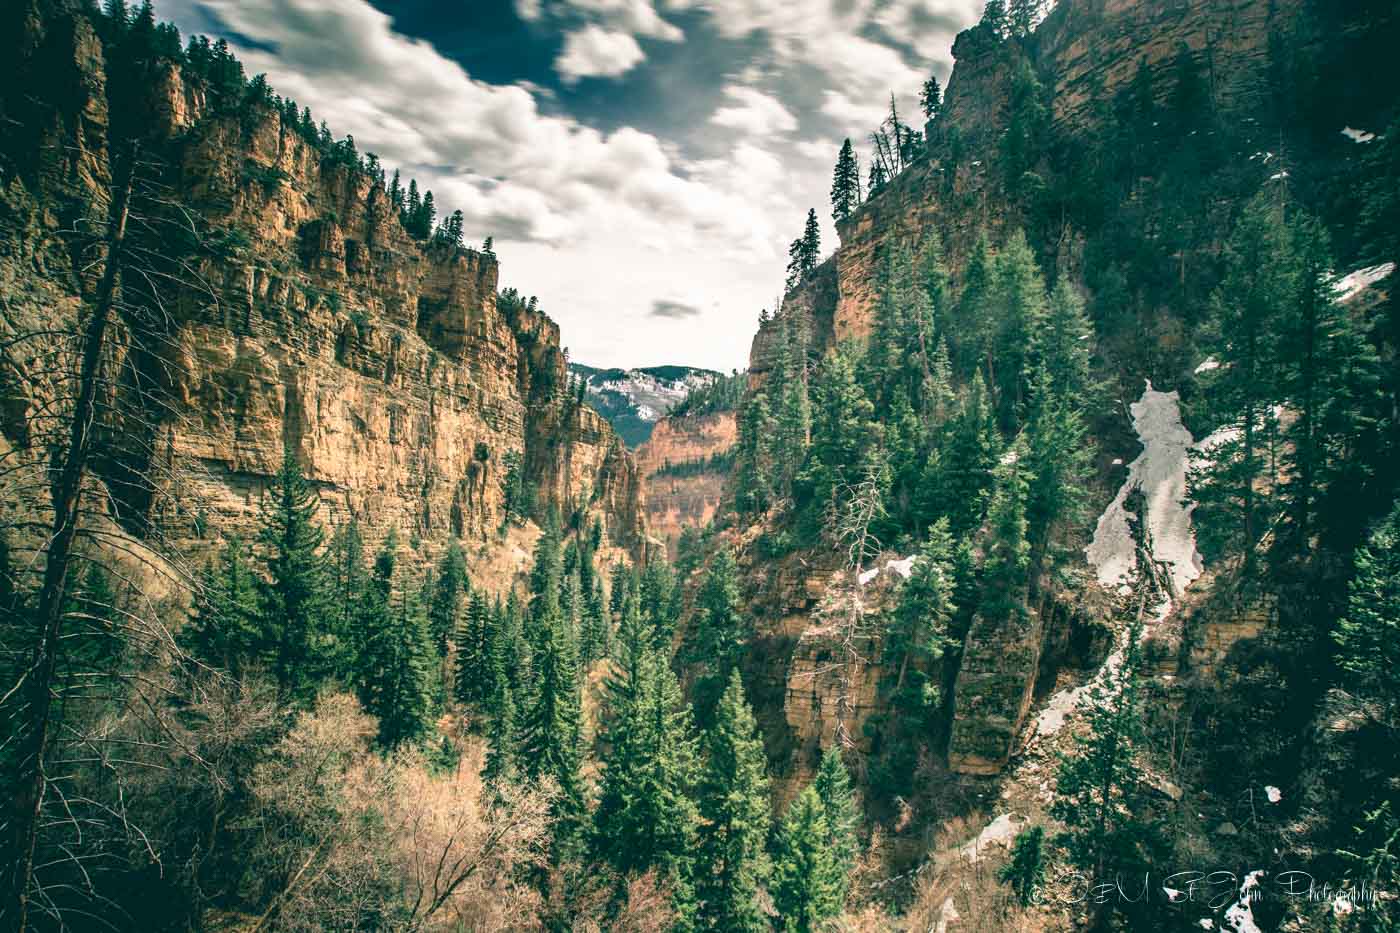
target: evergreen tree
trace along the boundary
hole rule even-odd
[[[495,682],[495,692],[490,704],[490,721],[487,736],[488,750],[483,763],[482,780],[489,784],[512,781],[516,773],[516,763],[519,759],[519,749],[516,741],[515,728],[516,713],[509,683],[504,677]]]
[[[351,681],[358,654],[363,648],[359,638],[363,631],[358,621],[368,577],[364,556],[364,544],[358,520],[353,515],[350,520],[336,527],[329,545],[329,579],[332,626],[337,645],[336,673],[342,680]]]
[[[1023,232],[1018,231],[1013,234],[997,257],[993,299],[993,319],[996,330],[994,355],[989,360],[990,383],[996,393],[1002,426],[1011,427],[1022,413],[1028,397],[1030,382],[1036,368],[1035,337],[1044,327],[1047,314],[1046,288],[1037,263]]]
[[[1038,890],[1045,880],[1044,826],[1033,826],[1020,832],[1014,841],[1010,860],[998,871],[998,879],[1011,885],[1021,906],[1028,906],[1033,903]]]
[[[367,616],[366,622],[371,626],[366,633],[364,654],[360,663],[361,698],[366,711],[379,719],[379,743],[389,750],[421,738],[431,724],[434,653],[426,613],[412,586],[395,586],[397,537],[391,532],[376,560],[372,585],[374,616]]]
[[[985,618],[1001,620],[1008,630],[1015,631],[1029,622],[1027,598],[1030,557],[1027,520],[1028,472],[1020,462],[1026,457],[1023,445],[1019,441],[996,470],[994,495],[988,509],[988,535],[983,573],[983,585],[977,613]]]
[[[1140,692],[1140,623],[1133,623],[1121,664],[1106,669],[1106,675],[1093,683],[1080,707],[1087,727],[1075,735],[1073,752],[1061,755],[1051,813],[1067,827],[1056,841],[1068,851],[1072,863],[1094,878],[1125,877],[1148,869],[1162,844],[1144,798],[1135,756],[1144,736]]]
[[[449,638],[454,634],[458,626],[463,599],[470,594],[470,585],[468,581],[465,556],[458,542],[454,538],[439,564],[435,576],[428,609],[429,626],[434,645],[440,655],[446,655]]]
[[[839,913],[842,907],[844,879],[836,857],[828,845],[829,834],[822,802],[810,785],[803,790],[790,807],[778,836],[774,869],[773,899],[782,929],[796,933],[814,933],[822,928],[825,921]]]
[[[941,112],[942,104],[942,94],[939,82],[935,74],[931,74],[922,85],[920,99],[920,104],[927,120],[932,121],[936,120]]]
[[[1009,0],[1007,7],[1007,24],[1011,35],[1022,38],[1028,37],[1032,33],[1040,18],[1044,5],[1042,0]]]
[[[556,819],[556,857],[562,858],[570,852],[582,826],[584,803],[580,772],[581,713],[576,645],[555,609],[535,621],[543,637],[533,656],[531,703],[524,708],[519,741],[520,755],[526,776],[532,779],[547,777],[556,782],[560,791],[554,807]]]
[[[759,390],[749,398],[739,418],[735,471],[735,508],[742,513],[758,513],[766,510],[773,501],[775,492],[772,482],[774,468],[773,441],[776,434],[776,426],[769,407],[767,394]]]
[[[475,706],[498,698],[497,691],[504,681],[509,664],[507,646],[503,645],[484,595],[481,591],[473,591],[455,636],[456,658],[454,682],[454,694],[457,701],[465,706]]]
[[[679,597],[674,576],[669,565],[662,560],[653,560],[644,568],[639,582],[640,602],[650,630],[654,646],[665,658],[670,656],[671,644],[680,610]]]
[[[951,532],[956,539],[975,531],[982,523],[993,487],[993,475],[1001,450],[1001,442],[979,373],[975,375],[954,416],[945,427],[941,444],[931,453],[925,468],[923,485],[924,498],[918,513],[927,518],[948,517]]]
[[[701,824],[698,890],[704,927],[737,932],[767,929],[766,917],[758,901],[759,890],[765,885],[771,868],[765,849],[771,821],[765,753],[751,709],[746,701],[738,670],[734,670],[719,703],[706,737],[707,757],[699,797]]]
[[[1005,0],[987,0],[979,26],[993,36],[1000,39],[1005,37],[1009,30],[1009,23]]]
[[[241,679],[248,665],[262,657],[263,649],[257,597],[257,583],[248,563],[241,541],[235,537],[228,541],[218,558],[205,569],[195,603],[195,612],[191,625],[181,632],[181,640],[194,657],[229,671],[235,679]]]
[[[320,500],[305,478],[290,448],[262,504],[259,537],[259,557],[264,571],[258,585],[259,621],[264,644],[281,697],[302,703],[310,702],[323,679],[331,672],[337,648],[327,627],[326,564],[321,549],[324,534],[315,517]]]
[[[402,211],[404,204],[404,192],[401,183],[400,171],[396,169],[393,174],[388,193],[391,205],[396,211]]]
[[[1374,703],[1382,712],[1383,721],[1392,729],[1400,728],[1400,503],[1387,516],[1374,530],[1365,544],[1357,548],[1354,561],[1355,571],[1349,585],[1345,616],[1338,622],[1334,637],[1339,648],[1337,663],[1347,676],[1347,690]]]
[[[933,717],[939,707],[939,664],[945,652],[956,644],[948,632],[956,607],[954,599],[955,580],[953,566],[954,547],[947,519],[942,517],[931,527],[906,580],[902,585],[885,644],[885,656],[897,664],[898,672],[894,689],[894,698],[902,728],[908,732],[911,726],[917,736],[926,736],[933,726]]]
[[[809,209],[801,242],[801,274],[806,275],[816,268],[821,256],[820,231],[815,209]]]
[[[824,358],[818,366],[813,387],[813,423],[810,453],[799,484],[801,496],[820,519],[832,505],[839,490],[857,481],[870,453],[879,449],[879,427],[874,418],[874,407],[858,383],[851,363],[845,351],[839,351]]]
[[[871,158],[867,184],[867,197],[874,197],[887,183],[887,173],[885,167],[878,158]]]
[[[1225,249],[1225,274],[1211,304],[1218,336],[1214,354],[1221,364],[1208,378],[1212,397],[1225,422],[1238,428],[1234,435],[1205,453],[1205,465],[1192,473],[1191,492],[1199,507],[1194,516],[1203,542],[1218,553],[1241,556],[1247,578],[1253,571],[1257,541],[1272,521],[1273,497],[1261,492],[1265,480],[1274,478],[1274,460],[1263,456],[1277,428],[1273,407],[1280,399],[1279,339],[1288,306],[1297,293],[1297,279],[1291,240],[1280,204],[1268,193],[1260,193],[1247,206]]]
[[[1039,566],[1059,528],[1080,526],[1086,516],[1086,490],[1092,471],[1092,443],[1079,412],[1082,404],[1060,395],[1043,361],[1032,389],[1034,395],[1025,445],[1029,477],[1027,511],[1033,565]]]
[[[695,916],[694,864],[699,814],[693,795],[697,778],[696,748],[689,708],[685,705],[677,679],[659,653],[646,647],[626,687],[622,704],[615,708],[607,726],[608,753],[604,760],[600,796],[595,821],[595,846],[599,855],[624,875],[655,869],[669,888],[678,927],[688,929]]]
[[[987,338],[996,331],[995,313],[992,305],[994,281],[994,263],[989,242],[984,232],[978,239],[964,271],[962,292],[956,307],[956,312],[945,335],[951,345],[955,371],[958,375],[969,377],[978,366],[991,364],[992,341]]]
[[[836,886],[838,906],[843,904],[849,885],[849,874],[855,865],[858,852],[856,833],[859,825],[859,814],[852,785],[839,748],[834,745],[825,750],[812,786],[822,805],[823,819],[826,830],[826,847],[832,858],[836,871]]]
[[[838,224],[846,220],[861,202],[861,185],[859,167],[850,139],[846,137],[839,152],[835,167],[831,195],[833,218]]]
[[[738,663],[748,628],[741,604],[737,567],[732,552],[722,545],[714,553],[696,597],[694,621],[695,630],[692,658],[704,668],[695,685],[694,696],[703,723],[708,723],[712,711],[732,672]]]
[[[1045,324],[1034,336],[1036,357],[1044,366],[1048,380],[1042,387],[1078,411],[1090,406],[1094,400],[1091,372],[1091,362],[1095,347],[1094,328],[1086,313],[1083,300],[1072,286],[1062,277],[1050,296]]]

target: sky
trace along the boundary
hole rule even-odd
[[[843,138],[851,137],[864,163],[866,135],[881,121],[891,93],[912,117],[923,80],[932,72],[946,85],[954,36],[979,17],[983,0],[157,0],[157,13],[189,33],[227,38],[250,74],[265,73],[276,91],[311,109],[339,137],[352,134],[358,148],[433,191],[440,213],[463,210],[468,246],[492,235],[501,264],[501,284],[534,296],[558,323],[572,360],[596,366],[692,365],[725,370],[744,367],[760,309],[774,307],[783,286],[787,244],[800,234],[808,208],[817,208],[827,254],[837,245],[828,202],[832,168]]]

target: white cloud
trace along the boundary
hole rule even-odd
[[[645,59],[645,54],[635,39],[628,33],[611,31],[592,24],[566,35],[563,48],[553,65],[565,83],[572,84],[585,77],[615,77],[625,73]]]
[[[650,0],[565,0],[566,5],[572,9],[599,17],[606,24],[615,29],[624,30],[631,34],[673,42],[681,41],[685,35],[679,28],[660,17]]]
[[[798,121],[788,109],[774,97],[756,89],[740,85],[729,85],[724,88],[724,95],[731,102],[712,113],[710,123],[741,131],[751,137],[764,137],[792,132],[798,128]]]
[[[186,28],[219,19],[250,74],[265,72],[274,87],[328,121],[336,135],[353,134],[360,150],[377,152],[386,166],[433,190],[441,211],[463,210],[470,243],[494,235],[504,282],[539,296],[579,360],[607,365],[680,362],[729,368],[743,362],[759,304],[767,304],[782,273],[781,253],[806,208],[791,199],[789,175],[775,155],[744,140],[714,160],[688,161],[669,143],[631,127],[604,134],[567,117],[541,114],[529,89],[480,83],[428,44],[393,32],[390,19],[363,0],[166,0],[159,11]],[[663,298],[718,310],[683,319],[652,318],[652,302]]]

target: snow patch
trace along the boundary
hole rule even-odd
[[[1286,170],[1274,174],[1270,177],[1269,181],[1276,181],[1286,179],[1291,176],[1289,174]]]
[[[1213,357],[1209,357],[1195,368],[1194,374],[1199,375],[1219,369],[1222,365],[1218,360]]]
[[[1341,134],[1345,136],[1352,141],[1359,144],[1369,143],[1376,139],[1376,134],[1348,126],[1341,130]]]
[[[863,586],[874,580],[880,574],[880,569],[878,566],[860,573],[858,578],[859,584]]]
[[[1100,517],[1086,555],[1102,587],[1125,589],[1137,563],[1136,544],[1130,528],[1125,501],[1135,488],[1142,491],[1146,504],[1146,519],[1154,560],[1168,569],[1174,594],[1181,594],[1203,571],[1191,522],[1191,506],[1183,502],[1187,497],[1186,475],[1193,438],[1181,421],[1178,392],[1157,392],[1147,380],[1142,397],[1129,408],[1144,451],[1129,465],[1129,474],[1115,498]],[[1171,608],[1169,600],[1158,609],[1159,618]]]
[[[960,848],[959,855],[974,863],[979,860],[981,852],[990,846],[1007,848],[1019,829],[1010,814],[1003,814],[983,829],[977,837]]]
[[[1247,875],[1240,890],[1239,898],[1236,903],[1226,910],[1223,920],[1226,928],[1237,933],[1263,933],[1253,917],[1252,906],[1260,881],[1264,873],[1262,870],[1254,870]]]
[[[1269,803],[1276,804],[1280,802],[1282,796],[1281,791],[1277,786],[1265,786],[1265,793]]]
[[[1338,301],[1345,302],[1350,300],[1362,291],[1390,276],[1395,271],[1395,263],[1388,262],[1378,265],[1356,270],[1336,281],[1333,286]]]
[[[912,573],[912,567],[914,563],[918,558],[917,554],[900,560],[891,560],[886,564],[885,569],[898,575],[905,580],[909,579]]]

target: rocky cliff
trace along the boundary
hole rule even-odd
[[[163,193],[147,202],[155,224],[181,217],[191,231],[155,292],[162,311],[142,347],[124,359],[103,469],[115,517],[136,534],[153,529],[188,543],[251,529],[258,503],[287,446],[320,490],[326,518],[337,522],[356,515],[375,537],[392,527],[431,550],[458,536],[487,551],[503,523],[507,462],[517,457],[540,508],[596,511],[614,542],[638,554],[645,543],[641,479],[628,451],[602,416],[570,400],[557,324],[532,308],[497,300],[498,263],[493,255],[415,239],[406,232],[381,182],[355,161],[331,158],[269,101],[215,108],[204,83],[168,63],[141,80],[140,111],[121,118],[141,128],[139,178]],[[4,115],[16,129],[5,140],[0,215],[0,272],[10,298],[3,313],[14,330],[75,314],[90,290],[73,227],[103,215],[113,172],[116,107],[101,46],[87,18],[39,3],[15,11],[4,92]],[[17,379],[6,380],[6,411],[36,410],[44,401]],[[24,375],[36,363],[7,348],[6,369]]]
[[[645,491],[647,521],[650,532],[665,542],[673,558],[681,530],[688,526],[698,529],[708,524],[719,508],[730,466],[727,458],[737,439],[735,412],[725,411],[711,414],[665,417],[657,421],[649,439],[634,451],[637,466]]]
[[[939,235],[955,291],[969,256],[982,233],[995,245],[1012,229],[1028,227],[1043,266],[1081,281],[1089,235],[1064,211],[1046,220],[1042,204],[1061,166],[1036,165],[1032,182],[1006,177],[1001,148],[1018,74],[1034,75],[1047,106],[1045,132],[1051,152],[1076,153],[1108,129],[1114,101],[1124,99],[1140,72],[1150,76],[1150,98],[1160,103],[1172,99],[1183,66],[1203,76],[1214,112],[1247,115],[1267,100],[1270,73],[1286,64],[1279,58],[1305,4],[1300,0],[1176,0],[1062,0],[1031,38],[1000,41],[976,27],[960,35],[954,47],[955,64],[939,118],[927,127],[928,150],[839,225],[840,247],[786,296],[781,315],[803,318],[818,352],[871,333],[881,259],[898,243],[917,244],[928,232]],[[967,775],[995,775],[1013,752],[1039,692],[1054,681],[1072,631],[1092,630],[1094,619],[1047,596],[1033,610],[1028,627],[1009,630],[1002,619],[975,618],[965,640],[949,712],[948,766]],[[829,740],[831,683],[820,676],[836,648],[817,607],[831,594],[831,573],[814,557],[810,569],[803,560],[754,571],[769,590],[778,576],[792,597],[781,611],[760,595],[753,605],[766,631],[787,641],[758,677],[785,681],[783,721],[778,729],[781,745],[798,750]],[[1179,367],[1180,324],[1165,338],[1128,314],[1113,323],[1128,336],[1104,338],[1134,345],[1136,355],[1109,349],[1109,375],[1141,390],[1143,357],[1166,359],[1166,379],[1188,381],[1190,372]],[[865,720],[883,711],[874,684],[878,676],[878,645],[864,649],[850,681],[856,685],[850,730],[860,736]],[[1098,505],[1107,500],[1112,475],[1111,458],[1131,458],[1134,441],[1108,417],[1094,426],[1102,451],[1102,486],[1092,494]],[[1117,206],[1121,228],[1150,243],[1155,237],[1154,192],[1145,182],[1135,195],[1140,202]],[[751,381],[761,384],[781,335],[782,317],[764,324],[754,338],[750,358]],[[1191,244],[1209,261],[1227,224],[1216,223]],[[795,774],[805,776],[811,756],[794,753]],[[1143,302],[1153,315],[1174,313]]]

